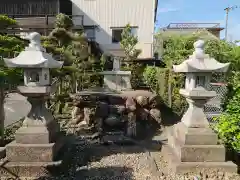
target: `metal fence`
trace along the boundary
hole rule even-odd
[[[188,105],[184,97],[183,97],[179,94],[179,90],[180,88],[184,88],[184,76],[180,74],[174,73],[165,68],[158,70],[157,77],[158,80],[157,85],[157,90],[158,92],[161,96],[166,104],[173,109],[173,111],[181,115],[187,110],[188,106]],[[211,83],[206,86],[205,88],[210,91],[215,91],[217,95],[215,97],[208,101],[204,107],[204,111],[207,116],[210,120],[214,117],[217,116],[223,111],[222,106],[223,100],[227,93],[227,83],[225,83],[225,78],[224,74],[214,74]]]

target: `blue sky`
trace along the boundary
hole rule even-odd
[[[240,0],[159,0],[157,19],[157,27],[166,27],[170,23],[186,23],[190,22],[205,23],[221,23],[221,27],[225,27],[225,18],[226,14],[224,9],[229,6],[233,6],[237,5],[239,8],[235,9],[229,13],[228,40],[240,40],[240,5]],[[224,29],[222,32],[222,38],[224,35]]]

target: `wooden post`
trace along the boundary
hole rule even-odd
[[[49,22],[48,15],[45,15],[45,22],[44,35],[47,36],[48,34],[48,25],[49,24],[48,20]]]
[[[4,97],[5,99],[4,89],[2,86],[0,89],[0,142],[2,138],[3,140],[4,130],[4,122],[5,118],[4,109]]]

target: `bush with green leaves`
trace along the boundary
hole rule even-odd
[[[226,98],[224,106],[224,113],[218,118],[216,118],[213,127],[215,129],[219,136],[222,141],[228,148],[233,149],[239,152],[240,150],[240,98],[240,73],[239,71],[231,73],[233,74],[233,75],[231,83],[231,90]]]
[[[147,84],[152,91],[156,92],[158,91],[157,89],[158,85],[157,82],[158,84],[157,77],[157,73],[159,68],[157,67],[152,66],[148,66],[144,69],[143,76],[144,82]]]
[[[225,144],[227,148],[235,150],[239,152],[240,152],[240,114],[238,113],[234,114],[224,113],[216,120],[217,122],[213,126],[215,130],[218,134],[221,141]]]

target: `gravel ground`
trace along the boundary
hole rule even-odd
[[[106,146],[100,146],[96,145],[91,147],[81,148],[82,147],[77,148],[79,153],[89,152],[81,160],[77,157],[74,158],[78,165],[74,167],[77,169],[72,169],[73,174],[75,174],[76,179],[80,179],[97,180],[147,180],[151,180],[151,174],[149,170],[149,165],[146,153],[144,152],[142,148],[135,146],[128,146],[126,147],[114,145]]]
[[[93,144],[84,144],[78,143],[66,154],[72,155],[67,157],[64,165],[62,170],[65,170],[65,173],[57,173],[55,177],[41,178],[37,180],[240,180],[239,176],[216,171],[212,172],[208,171],[201,174],[191,174],[191,173],[183,175],[167,175],[164,170],[167,164],[166,163],[159,152],[155,152],[155,156],[158,156],[158,160],[157,164],[160,171],[156,175],[154,167],[155,162],[153,161],[154,155],[144,151],[143,147],[137,146],[128,146],[108,145],[108,146]]]

